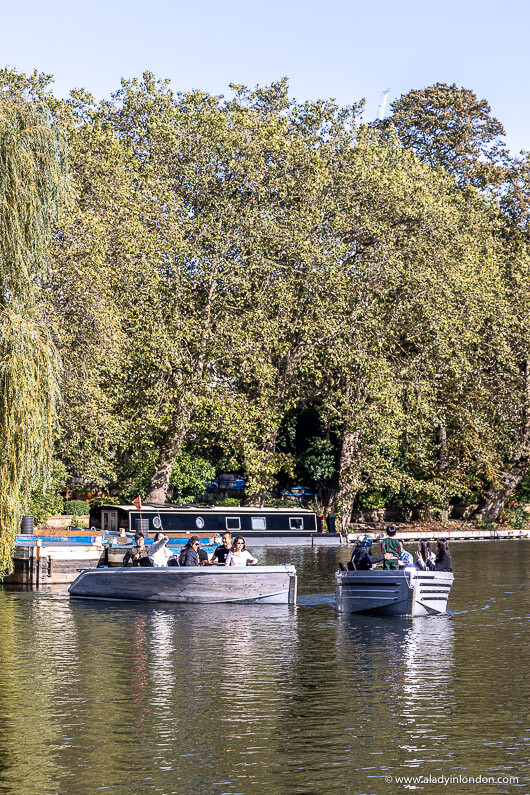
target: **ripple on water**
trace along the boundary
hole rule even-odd
[[[452,545],[455,577],[448,615],[430,618],[398,619],[336,614],[333,604],[333,577],[337,562],[347,554],[346,549],[263,550],[267,564],[292,558],[299,570],[300,595],[297,607],[253,605],[174,606],[113,603],[69,602],[64,592],[0,592],[3,617],[0,740],[1,759],[0,788],[18,793],[84,791],[106,788],[121,792],[267,793],[271,791],[296,792],[395,792],[384,776],[461,772],[467,775],[506,774],[523,775],[527,695],[527,626],[524,619],[529,545],[514,541],[513,557],[499,556],[497,544]]]

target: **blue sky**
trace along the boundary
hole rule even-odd
[[[90,0],[84,3],[61,0],[29,0],[19,4],[3,4],[0,31],[0,65],[23,71],[39,70],[55,74],[55,92],[62,97],[73,87],[85,87],[100,99],[119,87],[120,78],[138,76],[147,68],[160,77],[169,77],[175,90],[198,88],[215,93],[225,93],[228,83],[263,84],[287,76],[296,99],[335,97],[342,105],[366,98],[365,121],[376,117],[382,90],[390,87],[390,101],[412,89],[443,82],[465,86],[489,101],[494,115],[504,124],[511,150],[530,149],[529,57],[530,2],[521,0],[507,0],[503,3],[472,0],[437,2],[433,0],[380,0],[376,3],[341,0],[316,3],[312,0],[277,0],[250,2],[239,0],[184,2],[180,0],[153,0],[149,3],[136,0]]]

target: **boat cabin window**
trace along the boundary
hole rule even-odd
[[[303,518],[299,517],[290,517],[289,522],[289,526],[291,530],[302,530],[304,526]]]
[[[252,530],[266,530],[266,517],[251,517],[251,526]]]
[[[240,517],[226,517],[226,529],[232,531],[239,531],[241,528],[241,524]]]

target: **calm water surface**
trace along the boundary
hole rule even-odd
[[[299,604],[292,608],[280,606],[181,606],[69,601],[65,588],[35,592],[0,589],[2,628],[0,635],[0,791],[20,793],[94,792],[107,789],[119,793],[387,793],[410,789],[462,792],[528,792],[528,577],[530,542],[522,541],[453,544],[452,555],[456,579],[446,616],[409,619],[338,616],[333,606],[333,574],[339,561],[347,561],[348,549],[257,549],[262,563],[295,562],[299,575]],[[519,784],[390,784],[390,776],[517,776]]]

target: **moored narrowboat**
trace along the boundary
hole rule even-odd
[[[299,507],[285,508],[268,508],[260,509],[243,507],[199,506],[195,505],[158,507],[146,504],[140,510],[133,505],[104,505],[90,510],[90,526],[96,530],[113,533],[124,531],[128,533],[142,532],[146,535],[161,531],[172,534],[181,534],[192,533],[208,536],[222,535],[227,530],[233,534],[254,535],[275,535],[308,534],[321,532],[320,520],[314,512]]]

